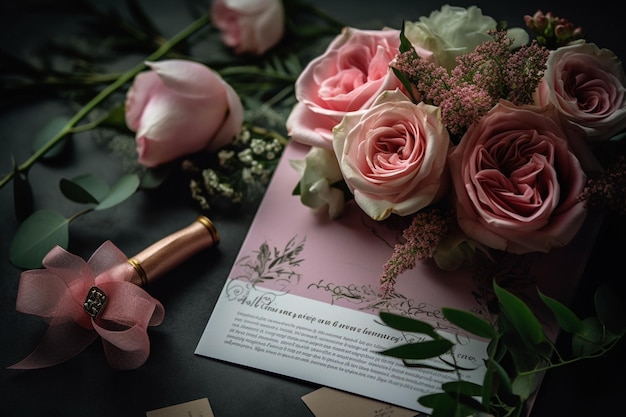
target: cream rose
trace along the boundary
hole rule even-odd
[[[576,235],[584,220],[586,213],[585,205],[577,199],[585,185],[586,177],[576,156],[570,151],[566,134],[559,122],[557,113],[549,114],[550,108],[542,112],[536,107],[518,108],[503,100],[476,124],[469,128],[449,157],[449,166],[456,197],[456,207],[459,226],[472,239],[488,247],[519,254],[534,252],[548,252],[552,249],[564,246]]]
[[[588,140],[607,140],[626,128],[626,76],[621,62],[612,51],[598,48],[595,44],[579,42],[552,51],[547,62],[547,69],[537,91],[536,102],[539,106],[554,105],[566,119],[584,130]]]
[[[290,165],[300,174],[299,189],[301,202],[306,206],[316,210],[326,210],[331,219],[338,217],[344,209],[345,197],[343,190],[332,185],[341,181],[343,177],[336,158],[334,152],[325,148],[311,147],[304,160],[289,160]]]
[[[462,7],[443,5],[440,10],[433,11],[428,17],[424,16],[416,22],[405,22],[404,29],[406,38],[415,46],[419,46],[433,53],[438,64],[450,70],[456,66],[456,57],[472,52],[477,46],[493,38],[488,35],[488,31],[497,29],[497,22],[493,18],[482,14],[482,10],[475,6],[471,6],[466,9]],[[507,31],[507,35],[514,40],[512,47],[518,47],[528,42],[529,36],[523,28],[512,28]]]
[[[446,159],[450,141],[448,133],[441,121],[440,108],[422,103],[415,104],[399,90],[382,92],[370,109],[363,113],[348,113],[333,131],[333,145],[343,176],[359,207],[374,220],[383,220],[393,213],[403,216],[412,214],[432,203],[445,192],[446,184]]]
[[[286,125],[289,134],[294,141],[310,145],[332,149],[332,130],[342,119],[346,113],[366,110],[371,106],[374,100],[382,91],[400,88],[401,83],[388,66],[398,52],[400,42],[399,31],[391,29],[379,30],[363,30],[352,28],[345,28],[342,33],[331,42],[324,54],[311,61],[298,78],[295,84],[295,92],[298,102],[290,114]],[[430,52],[422,51],[429,57]]]

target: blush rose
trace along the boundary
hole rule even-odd
[[[237,94],[216,72],[197,62],[182,60],[166,60],[146,63],[152,69],[137,75],[126,96],[125,115],[127,127],[136,133],[136,140],[139,162],[146,167],[154,167],[173,160],[181,156],[203,150],[214,151],[231,142],[241,130],[243,121],[243,106]]]
[[[577,158],[570,150],[566,133],[558,122],[558,116],[553,109],[519,108],[507,102],[501,101],[476,124],[470,127],[457,146],[451,152],[448,160],[455,193],[458,224],[466,235],[485,246],[517,254],[533,252],[548,252],[552,249],[564,246],[576,235],[586,216],[586,207],[577,198],[585,186],[586,176]]]
[[[274,46],[283,38],[285,27],[285,14],[283,5],[281,0],[213,0],[211,8],[212,23],[221,31],[221,38],[225,45],[234,49],[235,53],[239,54],[248,53],[256,55],[261,55]]]
[[[595,44],[580,42],[552,51],[548,59],[544,77],[537,90],[536,103],[541,106],[553,104],[566,119],[584,130],[588,140],[595,141],[608,139],[626,128],[626,76],[621,62],[612,51],[598,48]]]
[[[359,207],[374,220],[383,220],[393,213],[403,216],[412,214],[434,202],[446,192],[446,160],[450,142],[449,135],[442,122],[439,108],[422,102],[415,104],[399,90],[381,92],[371,108],[363,113],[348,113],[334,130],[333,145],[343,176]]]
[[[325,53],[311,61],[298,78],[295,84],[295,93],[298,101],[288,118],[286,126],[290,136],[294,141],[310,145],[332,149],[332,130],[342,119],[346,113],[369,109],[375,99],[382,91],[400,88],[401,83],[388,66],[398,52],[400,41],[400,31],[391,29],[377,30],[364,30],[347,27],[330,43]],[[432,54],[420,50],[426,58]]]

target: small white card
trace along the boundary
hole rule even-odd
[[[166,407],[159,409],[148,411],[146,413],[146,417],[214,417],[211,407],[207,398],[204,398],[187,402]]]
[[[426,415],[415,411],[378,401],[326,387],[324,387],[303,396],[302,400],[316,417],[405,417],[426,416]]]

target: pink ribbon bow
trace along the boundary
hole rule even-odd
[[[34,369],[52,366],[70,359],[82,351],[100,335],[108,362],[112,367],[120,369],[134,369],[142,365],[148,359],[150,348],[147,327],[160,325],[164,317],[164,306],[140,287],[128,281],[120,265],[127,264],[127,258],[111,241],[106,241],[92,255],[87,262],[57,246],[46,255],[42,262],[45,269],[29,270],[22,272],[18,288],[16,308],[20,312],[40,316],[50,323],[40,343],[31,354],[21,361],[9,367],[9,369]],[[84,307],[88,293],[95,287],[95,291],[106,294],[106,304],[93,318]]]

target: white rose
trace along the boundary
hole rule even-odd
[[[429,17],[422,16],[418,22],[405,22],[404,33],[407,39],[414,45],[433,52],[439,65],[450,70],[456,66],[456,57],[473,51],[478,45],[492,39],[486,32],[496,29],[497,23],[493,18],[483,15],[481,9],[475,6],[471,6],[467,9],[460,7],[445,5],[438,11],[432,11]],[[528,43],[529,37],[526,31],[520,28],[513,28],[508,31],[508,36],[514,40],[513,48]]]
[[[299,185],[301,202],[306,206],[316,210],[322,210],[327,209],[330,218],[333,219],[337,217],[342,213],[345,202],[344,191],[331,186],[344,178],[343,177],[333,150],[317,147],[311,147],[304,160],[289,160],[290,165],[300,174],[301,178]]]

